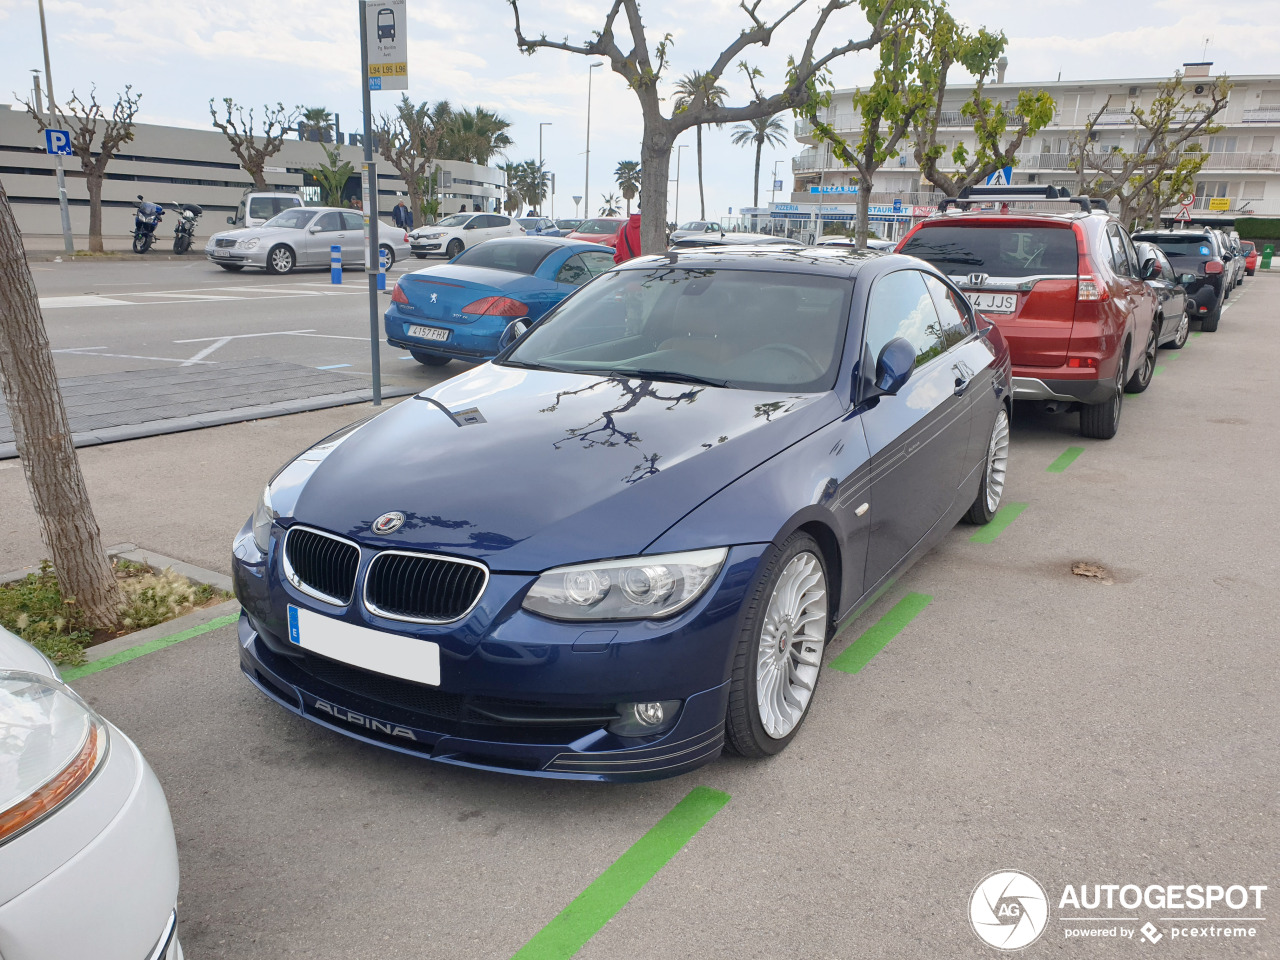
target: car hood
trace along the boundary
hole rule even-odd
[[[52,663],[34,647],[4,628],[0,626],[0,669],[21,670],[57,678],[58,672]]]
[[[533,572],[566,563],[637,554],[693,508],[743,474],[844,412],[833,392],[803,395],[739,390],[592,375],[565,374],[485,364],[399,404],[350,435],[322,461],[300,491],[293,512],[295,519],[380,547],[408,547],[482,559],[497,571]],[[402,511],[407,521],[390,536],[373,537],[369,524],[388,511]]]

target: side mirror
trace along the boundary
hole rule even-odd
[[[1179,283],[1186,285],[1195,282],[1198,278],[1196,274],[1186,273],[1179,276]]]
[[[137,195],[137,199],[140,201],[143,201],[144,199],[143,195]]]
[[[505,328],[499,339],[499,345],[500,349],[505,349],[520,339],[529,328],[529,324],[523,320],[514,320]]]
[[[311,234],[316,234],[321,232],[321,228],[317,226],[313,226],[308,229]]]
[[[1142,265],[1141,274],[1142,279],[1148,280],[1160,277],[1162,272],[1159,262],[1155,257],[1147,259]]]
[[[874,387],[877,394],[896,395],[910,378],[917,356],[915,348],[906,338],[898,337],[890,341],[883,347],[877,360],[874,381]]]
[[[237,222],[234,216],[227,216],[226,221],[229,225],[233,225]]]

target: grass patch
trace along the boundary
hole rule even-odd
[[[40,570],[12,583],[0,585],[0,625],[31,643],[58,665],[75,665],[83,662],[86,647],[177,618],[200,608],[229,599],[231,594],[209,585],[193,582],[169,569],[156,573],[145,565],[117,558],[112,565],[125,599],[121,614],[121,629],[117,631],[96,631],[89,627],[74,599],[63,597],[51,564],[43,561]]]

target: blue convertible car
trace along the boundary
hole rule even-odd
[[[990,521],[1002,498],[1008,454],[1010,377],[1007,345],[944,276],[913,257],[808,249],[724,248],[633,259],[586,284],[530,330],[514,321],[499,357],[320,442],[277,473],[233,545],[241,666],[261,692],[307,719],[366,742],[445,763],[552,777],[635,781],[683,773],[718,756],[725,744],[748,757],[778,753],[794,738],[808,712],[835,624],[939,540],[957,520]]]
[[[408,350],[423,365],[440,366],[455,358],[476,362],[494,357],[499,352],[499,339],[507,326],[517,318],[531,324],[580,286],[613,267],[614,250],[603,245],[554,237],[494,238],[466,249],[451,261],[405,274],[397,283],[383,321],[388,343]]]

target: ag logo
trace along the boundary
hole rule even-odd
[[[1028,874],[1012,870],[1004,870],[991,873],[975,887],[969,902],[969,917],[972,928],[979,938],[992,947],[1008,951],[1019,950],[1035,942],[1043,933],[1047,925],[1049,909],[1047,896],[1042,886]]]
[[[377,535],[388,535],[399,529],[405,521],[405,515],[397,511],[393,511],[384,514],[377,518],[371,525],[372,532]]]

